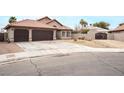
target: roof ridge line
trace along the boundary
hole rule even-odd
[[[47,16],[45,16],[43,17],[35,20],[38,21],[42,20],[46,18],[47,18],[51,20],[53,20]]]
[[[65,26],[58,21],[59,20],[53,19],[49,22],[45,24],[48,24],[54,21],[55,21],[61,25],[61,26]]]

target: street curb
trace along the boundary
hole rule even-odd
[[[1,55],[0,56],[0,64],[3,63],[10,62],[8,61],[13,61],[20,60],[28,58],[39,57],[50,55],[54,55],[57,54],[55,55],[60,54],[68,54],[66,53],[61,52],[63,51],[59,51],[58,53],[54,51],[48,53],[47,51],[47,53],[43,53],[43,51],[33,51],[31,52],[24,52],[16,53],[12,53]]]
[[[109,49],[97,48],[95,49],[85,49],[87,50],[81,49],[83,50],[79,49],[72,49],[74,50],[70,49],[63,49],[49,50],[36,51],[22,52],[16,53],[12,53],[8,54],[0,55],[0,64],[3,63],[7,63],[5,62],[20,60],[28,58],[36,57],[40,57],[50,55],[66,54],[75,53],[94,53],[92,52],[97,53],[95,52],[103,53],[107,53],[105,52],[110,53],[124,53],[124,49]]]

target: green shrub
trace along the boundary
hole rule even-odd
[[[80,32],[83,34],[87,34],[89,31],[89,29],[84,29]]]

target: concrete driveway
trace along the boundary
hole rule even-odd
[[[83,50],[91,48],[86,46],[85,46],[71,43],[58,41],[41,41],[37,42],[21,42],[16,44],[23,49],[25,50],[23,51],[33,51],[48,50],[55,50],[60,49],[58,50],[62,49],[60,50],[64,49],[68,49],[66,50],[72,49],[70,50],[78,49],[82,49],[80,50],[85,49]]]
[[[120,53],[118,52],[124,53],[124,49],[118,48],[93,48],[86,46],[78,44],[66,42],[60,41],[41,41],[37,42],[24,42],[16,43],[16,45],[19,45],[17,46],[24,50],[24,52],[14,53],[1,55],[0,58],[0,62],[3,62],[13,60],[28,58],[33,57],[44,56],[48,55],[63,54],[80,53],[88,52],[92,53],[97,52],[108,52],[115,53],[113,52]]]
[[[81,52],[124,52],[124,47],[123,49],[121,48],[94,48],[79,44],[72,43],[68,42],[60,41],[40,41],[38,42],[23,42],[17,43],[18,46],[22,48],[25,52],[35,52],[33,51],[37,52],[42,51],[40,52],[45,52],[49,54],[50,52],[53,53],[53,52],[60,53],[60,52],[65,53]]]

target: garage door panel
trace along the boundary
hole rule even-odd
[[[49,31],[39,30],[32,30],[32,40],[35,41],[49,40],[53,40],[53,31]]]
[[[14,40],[15,42],[19,42],[28,41],[29,37],[29,31],[24,29],[15,29],[14,32]]]
[[[95,39],[107,39],[107,34],[105,33],[96,33],[95,35]]]

